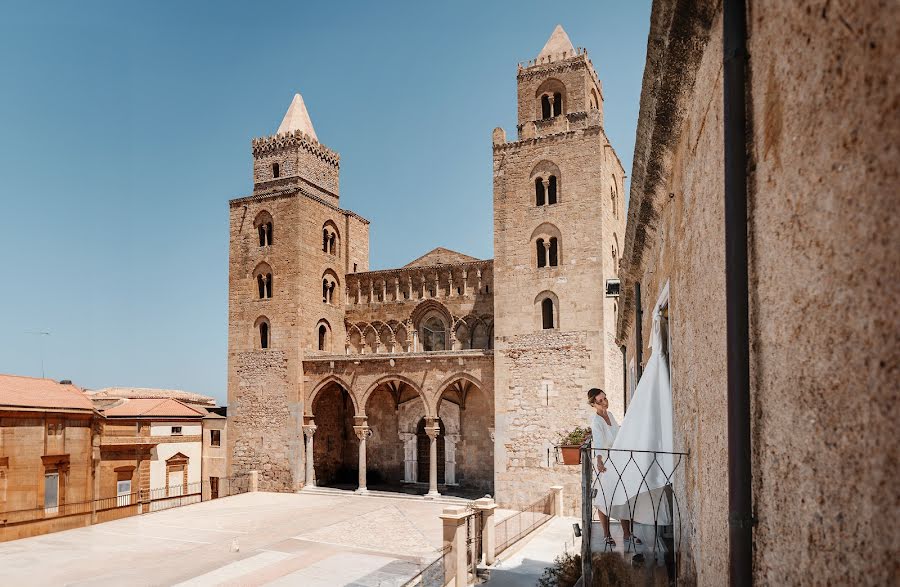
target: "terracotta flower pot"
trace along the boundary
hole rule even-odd
[[[561,446],[560,448],[562,455],[563,464],[568,465],[579,465],[581,462],[581,451],[579,446],[575,445],[571,445],[569,446]]]

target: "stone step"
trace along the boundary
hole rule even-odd
[[[348,490],[329,487],[315,487],[303,487],[298,493],[327,495],[348,497],[349,496],[400,499],[419,501],[426,501],[451,505],[465,505],[472,501],[462,498],[442,495],[437,497],[432,498],[421,495],[417,495],[398,492],[394,492],[374,490],[368,490],[362,493],[352,490]]]

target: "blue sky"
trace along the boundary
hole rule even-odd
[[[0,2],[0,199],[3,221],[0,243],[4,274],[0,291],[0,372],[40,376],[42,355],[46,376],[96,388],[114,385],[180,388],[226,398],[228,200],[252,192],[250,139],[274,133],[294,93],[302,92],[320,141],[341,154],[341,204],[371,220],[371,268],[397,267],[439,245],[482,258],[492,257],[491,130],[501,125],[514,137],[516,64],[536,56],[557,23],[562,24],[575,45],[587,47],[604,87],[606,130],[626,169],[630,172],[649,21],[649,1],[590,0],[582,2],[176,2]]]

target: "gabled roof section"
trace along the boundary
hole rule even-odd
[[[539,63],[543,58],[554,57],[562,58],[562,54],[565,53],[567,58],[575,55],[576,51],[567,34],[564,30],[561,25],[557,25],[553,31],[550,37],[537,57]]]
[[[318,140],[302,96],[298,92],[294,97],[277,131],[277,134],[293,133],[295,131],[299,130],[317,141]]]
[[[136,399],[124,399],[122,403],[106,409],[103,413],[107,417],[146,418],[164,418],[168,417],[187,418],[202,418],[205,414],[205,410],[202,412],[172,398],[152,399],[140,398]]]
[[[0,374],[0,407],[39,408],[93,412],[94,407],[89,398],[77,387],[71,384],[63,384],[51,379]]]
[[[441,247],[438,247],[405,265],[404,268],[429,266],[437,265],[462,263],[480,261],[480,259]]]

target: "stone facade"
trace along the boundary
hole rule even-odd
[[[811,3],[758,2],[750,10],[748,104],[751,405],[755,584],[889,584],[896,577],[897,510],[893,480],[898,477],[896,450],[889,440],[898,417],[897,376],[898,217],[896,213],[898,121],[897,80],[898,8],[870,2],[847,2],[838,7]],[[632,365],[639,344],[646,360],[653,306],[667,288],[676,450],[690,452],[676,484],[683,517],[684,556],[680,571],[686,582],[715,586],[727,582],[729,542],[725,268],[723,176],[722,4],[714,2],[682,3],[663,1],[654,3],[637,138],[622,269],[623,277],[618,336]],[[640,283],[643,315],[636,318],[635,287]],[[635,340],[636,320],[642,319],[642,341]]]
[[[603,280],[615,277],[625,218],[621,195],[625,173],[602,129],[602,88],[585,50],[575,49],[559,26],[536,61],[518,69],[519,140],[506,143],[502,129],[494,130],[495,260],[480,260],[440,247],[396,270],[368,271],[368,222],[338,206],[339,155],[319,143],[299,94],[294,99],[276,136],[253,140],[254,194],[231,201],[229,307],[229,449],[233,474],[259,468],[261,488],[295,490],[305,484],[419,483],[432,494],[454,487],[496,493],[502,505],[523,505],[547,492],[550,485],[577,480],[577,473],[556,464],[553,445],[558,434],[586,423],[585,390],[598,386],[608,390],[614,410],[621,412],[621,355],[614,342],[615,300],[604,298]],[[549,303],[553,324],[545,328],[542,310]]]

